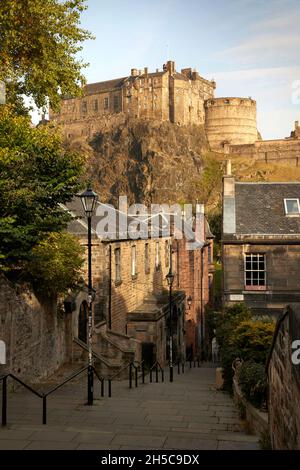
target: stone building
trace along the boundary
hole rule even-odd
[[[143,359],[146,363],[153,364],[157,359],[161,365],[166,365],[168,361],[170,334],[169,292],[166,276],[171,266],[175,276],[173,285],[172,306],[172,319],[174,360],[185,359],[187,350],[196,355],[203,344],[205,324],[204,307],[208,303],[212,272],[212,244],[213,238],[207,225],[205,233],[207,241],[203,247],[189,250],[185,239],[175,240],[161,229],[158,237],[150,238],[148,221],[140,215],[142,235],[134,239],[131,232],[124,231],[120,233],[120,218],[125,214],[116,210],[118,231],[117,237],[108,232],[106,236],[97,232],[103,216],[93,216],[93,257],[92,261],[93,273],[93,285],[95,290],[94,309],[94,334],[93,349],[106,364],[109,371],[122,365],[128,358]],[[74,338],[83,346],[87,336],[87,291],[84,287],[74,298],[72,329]],[[78,236],[82,245],[86,247],[87,231],[80,201],[74,201],[67,206],[69,211],[81,219],[73,220],[69,226],[69,230]],[[191,308],[187,310],[187,294],[192,296]],[[99,204],[103,213],[107,211],[105,204]],[[127,223],[131,225],[134,219],[128,215]],[[83,273],[87,272],[86,264]]]
[[[116,369],[129,359],[144,360],[149,365],[158,360],[161,365],[166,365],[168,357],[169,327],[169,297],[166,276],[170,268],[171,236],[163,236],[150,238],[146,224],[143,238],[134,239],[127,231],[105,237],[101,236],[96,230],[101,218],[97,216],[93,218],[92,247],[93,286],[95,290],[94,309],[94,334],[93,347],[98,356],[104,360],[110,372],[115,367]],[[172,301],[173,315],[173,348],[175,352],[175,359],[185,355],[184,323],[185,319],[185,294],[177,288],[175,279]],[[75,297],[75,308],[73,312],[73,337],[86,343],[87,331],[87,293],[85,287]],[[82,245],[86,247],[87,229],[81,207],[80,201],[73,201],[67,208],[73,215],[83,217],[70,223],[69,230],[78,236]],[[105,212],[107,206],[101,204]],[[134,221],[129,216],[128,223]],[[87,264],[83,271],[87,272]],[[119,218],[121,213],[116,211]]]
[[[212,297],[213,275],[214,271],[213,256],[213,236],[211,232],[207,221],[205,219],[204,236],[205,242],[203,246],[193,250],[186,250],[186,239],[173,241],[174,264],[177,275],[176,280],[178,288],[185,292],[186,298],[185,330],[186,348],[186,357],[199,357],[203,358],[206,351],[206,335],[207,331],[205,319],[205,308],[210,302]]]
[[[236,182],[234,177],[229,174],[223,178],[223,221],[222,244],[223,270],[223,292],[224,302],[228,304],[243,301],[255,312],[262,313],[280,314],[289,302],[300,303],[300,183],[248,183]]]
[[[216,82],[206,80],[190,68],[183,69],[177,73],[174,61],[168,61],[161,70],[157,69],[156,72],[149,72],[147,67],[142,70],[132,69],[129,76],[117,79],[86,85],[83,90],[83,96],[79,98],[66,98],[62,101],[60,113],[56,114],[50,113],[50,119],[66,127],[81,121],[84,127],[84,121],[91,119],[98,120],[109,115],[123,113],[128,117],[154,119],[185,125],[194,124],[204,124],[204,103],[206,99],[213,97]]]

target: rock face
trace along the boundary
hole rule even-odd
[[[103,123],[102,127],[93,132],[93,137],[89,137],[89,132],[84,133],[85,137],[78,137],[70,141],[69,145],[85,152],[88,156],[88,171],[99,194],[102,201],[113,202],[121,195],[127,195],[130,203],[135,202],[148,204],[153,203],[191,202],[196,200],[199,195],[195,183],[200,180],[205,164],[205,159],[209,149],[203,126],[180,126],[166,122],[162,122],[150,120],[128,120],[124,118],[109,124]]]

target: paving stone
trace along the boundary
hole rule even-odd
[[[98,443],[102,445],[109,444],[110,444],[115,435],[114,433],[104,432],[79,432],[73,440],[73,442],[86,443]]]
[[[198,439],[192,439],[184,437],[173,437],[169,436],[166,440],[164,447],[166,449],[176,449],[199,450],[216,450],[218,444],[217,440],[202,439],[196,438]]]
[[[78,447],[78,443],[74,442],[57,441],[39,440],[41,441],[36,440],[31,442],[30,442],[25,449],[26,450],[74,450]]]
[[[69,442],[73,440],[78,433],[77,432],[63,431],[64,430],[59,431],[55,431],[49,430],[48,429],[44,431],[37,431],[33,433],[30,437],[30,440],[35,441],[42,441],[46,440],[51,441],[56,441],[60,442],[62,441]]]
[[[0,437],[0,450],[21,450],[25,448],[28,444],[29,441],[27,440],[18,440],[8,439],[10,440],[1,439],[1,435]]]
[[[255,442],[245,442],[223,441],[219,441],[218,444],[218,450],[260,450],[260,449],[259,445]]]

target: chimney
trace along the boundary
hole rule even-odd
[[[174,73],[175,71],[175,62],[173,61],[167,61],[166,67],[170,74]]]
[[[156,73],[159,73],[159,69],[157,67],[156,69]]]
[[[228,159],[226,162],[226,176],[231,176],[232,174],[232,170],[231,159]]]
[[[131,71],[131,76],[137,76],[137,69],[136,68],[132,68]]]
[[[298,129],[299,125],[299,121],[295,121],[295,131]]]
[[[223,234],[234,234],[236,231],[236,224],[235,201],[235,178],[231,174],[231,162],[229,159],[227,162],[227,174],[223,178]]]
[[[147,75],[148,75],[148,67],[145,67],[144,70],[144,74]]]

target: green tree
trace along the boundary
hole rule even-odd
[[[60,205],[70,200],[80,188],[80,181],[84,166],[84,161],[80,155],[63,148],[60,137],[53,129],[31,127],[29,118],[12,114],[8,107],[0,107],[0,267],[7,269],[24,269],[24,263],[30,259],[32,249],[51,232],[59,232],[65,228],[70,217],[62,210]]]
[[[44,107],[49,104],[54,109],[58,108],[61,95],[77,95],[80,91],[84,78],[81,72],[82,67],[87,66],[76,56],[82,48],[81,43],[86,40],[92,38],[89,32],[79,27],[81,13],[86,9],[85,0],[1,0],[0,5],[0,79],[6,83],[7,91],[7,102],[15,104],[20,110],[22,103],[22,95],[30,96],[39,108]]]
[[[66,232],[61,233],[52,233],[46,238],[40,242],[33,248],[30,261],[28,264],[28,270],[32,276],[33,284],[36,290],[48,296],[56,296],[59,294],[65,294],[69,288],[74,288],[79,282],[81,278],[81,270],[83,262],[83,249],[76,237]]]

